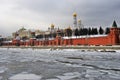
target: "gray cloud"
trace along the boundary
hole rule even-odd
[[[22,26],[24,26],[29,29],[30,28],[41,29],[45,30],[51,23],[53,23],[58,27],[68,27],[70,24],[72,27],[73,23],[73,19],[72,16],[73,12],[77,12],[78,16],[86,26],[101,26],[99,25],[105,26],[109,26],[112,22],[113,20],[117,20],[118,24],[120,22],[119,15],[120,11],[119,10],[120,4],[120,0],[82,0],[59,0],[61,1],[53,0],[0,0],[0,7],[2,7],[0,11],[1,15],[2,13],[2,17],[0,20],[3,23],[1,24],[0,22],[0,28],[1,26],[5,26],[3,29],[4,33],[6,28],[10,28],[12,30],[10,30],[6,33],[12,33],[12,32],[17,30],[18,29]],[[0,34],[4,34],[2,33],[0,33]]]

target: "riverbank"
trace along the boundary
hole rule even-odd
[[[112,46],[1,46],[0,48],[20,48],[24,49],[28,48],[37,49],[92,49],[96,50],[101,49],[109,49],[116,50],[120,50],[120,45],[116,45]]]

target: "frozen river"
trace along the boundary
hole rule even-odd
[[[48,49],[14,49],[0,48],[0,80],[120,80],[120,51],[114,52],[104,52],[86,51],[84,52],[80,50],[72,50],[68,49],[62,50],[54,50],[52,51]]]

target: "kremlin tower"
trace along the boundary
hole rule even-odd
[[[48,27],[48,31],[41,32],[38,36],[35,35],[35,31],[31,31],[31,37],[25,40],[19,37],[20,33],[22,33],[22,31],[21,30],[25,31],[24,30],[23,28],[18,31],[19,33],[16,32],[15,34],[15,38],[17,39],[13,39],[13,40],[6,43],[6,41],[0,42],[3,46],[16,46],[14,45],[19,46],[46,46],[44,47],[49,46],[70,46],[68,45],[78,46],[80,45],[85,46],[87,45],[102,46],[100,45],[105,46],[120,45],[120,29],[117,25],[116,21],[114,21],[112,27],[107,31],[106,29],[107,33],[99,35],[95,34],[97,32],[87,29],[89,28],[84,28],[84,25],[83,25],[81,20],[79,18],[77,21],[77,14],[75,13],[73,13],[73,26],[72,28],[68,27],[67,29],[58,29],[60,28],[56,29],[54,24],[51,24],[49,28]],[[23,35],[25,34],[24,32]]]

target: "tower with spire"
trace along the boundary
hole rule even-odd
[[[112,27],[113,28],[117,28],[117,24],[115,20],[114,21]]]
[[[117,45],[120,44],[120,28],[117,27],[117,24],[115,20],[114,19],[112,26],[112,28],[110,30],[111,42],[111,44]]]

